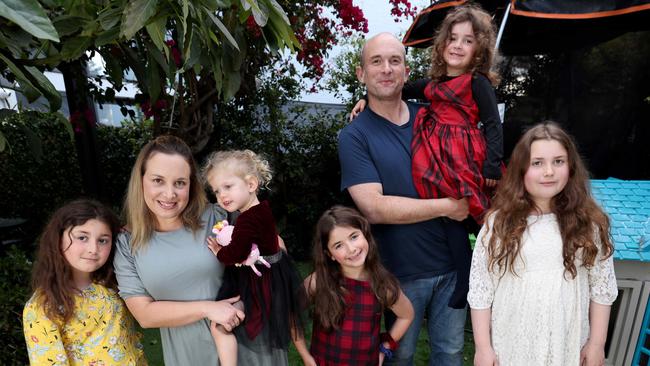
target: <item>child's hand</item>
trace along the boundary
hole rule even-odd
[[[604,345],[600,344],[596,344],[591,341],[587,341],[587,342],[583,347],[580,354],[580,366],[603,366],[605,357],[604,350]]]
[[[356,118],[358,114],[362,112],[365,108],[366,104],[366,100],[364,99],[360,99],[355,105],[352,110],[350,114],[350,122],[352,122],[354,118]]]
[[[485,179],[485,184],[486,186],[491,188],[496,186],[498,182],[498,180],[494,179]]]
[[[311,354],[307,354],[305,355],[301,355],[302,360],[304,365],[307,366],[317,366],[317,364]]]
[[[499,364],[497,359],[496,354],[491,346],[479,348],[475,349],[474,366],[498,366]]]
[[[217,241],[215,237],[210,236],[210,237],[207,238],[207,245],[208,247],[212,252],[216,257],[217,254],[223,247],[217,243]]]

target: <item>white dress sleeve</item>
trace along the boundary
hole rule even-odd
[[[488,263],[487,246],[492,233],[485,228],[492,227],[493,220],[488,219],[480,231],[478,235],[473,253],[470,271],[468,302],[471,309],[486,309],[491,308],[494,297],[495,288],[496,288],[495,278],[488,270]]]
[[[618,293],[618,289],[614,271],[613,254],[606,259],[602,259],[602,244],[600,241],[597,230],[594,233],[595,243],[599,249],[593,266],[588,271],[588,277],[590,293],[590,300],[596,303],[604,305],[610,305],[616,300]]]

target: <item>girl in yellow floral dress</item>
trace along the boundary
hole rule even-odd
[[[111,210],[96,201],[81,199],[67,204],[55,212],[41,235],[37,260],[33,268],[32,281],[34,292],[23,311],[24,332],[31,365],[82,365],[99,366],[122,365],[146,365],[139,334],[134,330],[134,321],[116,291],[116,282],[112,264],[114,254],[113,241],[119,231],[119,222]]]

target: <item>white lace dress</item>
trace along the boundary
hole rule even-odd
[[[488,272],[486,247],[490,237],[485,225],[479,233],[473,255],[471,268],[468,301],[472,309],[491,309],[491,341],[501,366],[568,366],[579,365],[579,354],[589,335],[589,301],[610,306],[618,295],[612,256],[602,262],[599,252],[594,266],[588,269],[576,260],[577,276],[572,279],[569,273],[565,278],[562,251],[562,242],[555,214],[528,217],[528,227],[523,236],[520,257],[515,264],[516,276],[507,271],[501,278],[496,271]],[[493,224],[490,218],[488,224]]]

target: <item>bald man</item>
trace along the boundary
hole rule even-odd
[[[368,107],[350,124],[341,131],[339,138],[339,155],[342,175],[341,189],[347,189],[358,208],[369,219],[384,264],[399,280],[403,290],[414,306],[415,318],[387,365],[412,365],[419,331],[426,315],[431,350],[429,365],[444,366],[448,365],[461,366],[466,309],[452,309],[448,304],[455,287],[456,272],[449,252],[443,217],[460,221],[468,215],[467,200],[439,199],[420,199],[415,189],[411,172],[411,145],[413,123],[419,107],[401,99],[402,88],[410,72],[405,62],[405,49],[399,40],[389,33],[381,33],[368,40],[361,51],[361,65],[356,69],[357,79],[367,87]],[[395,319],[387,313],[387,330]]]

